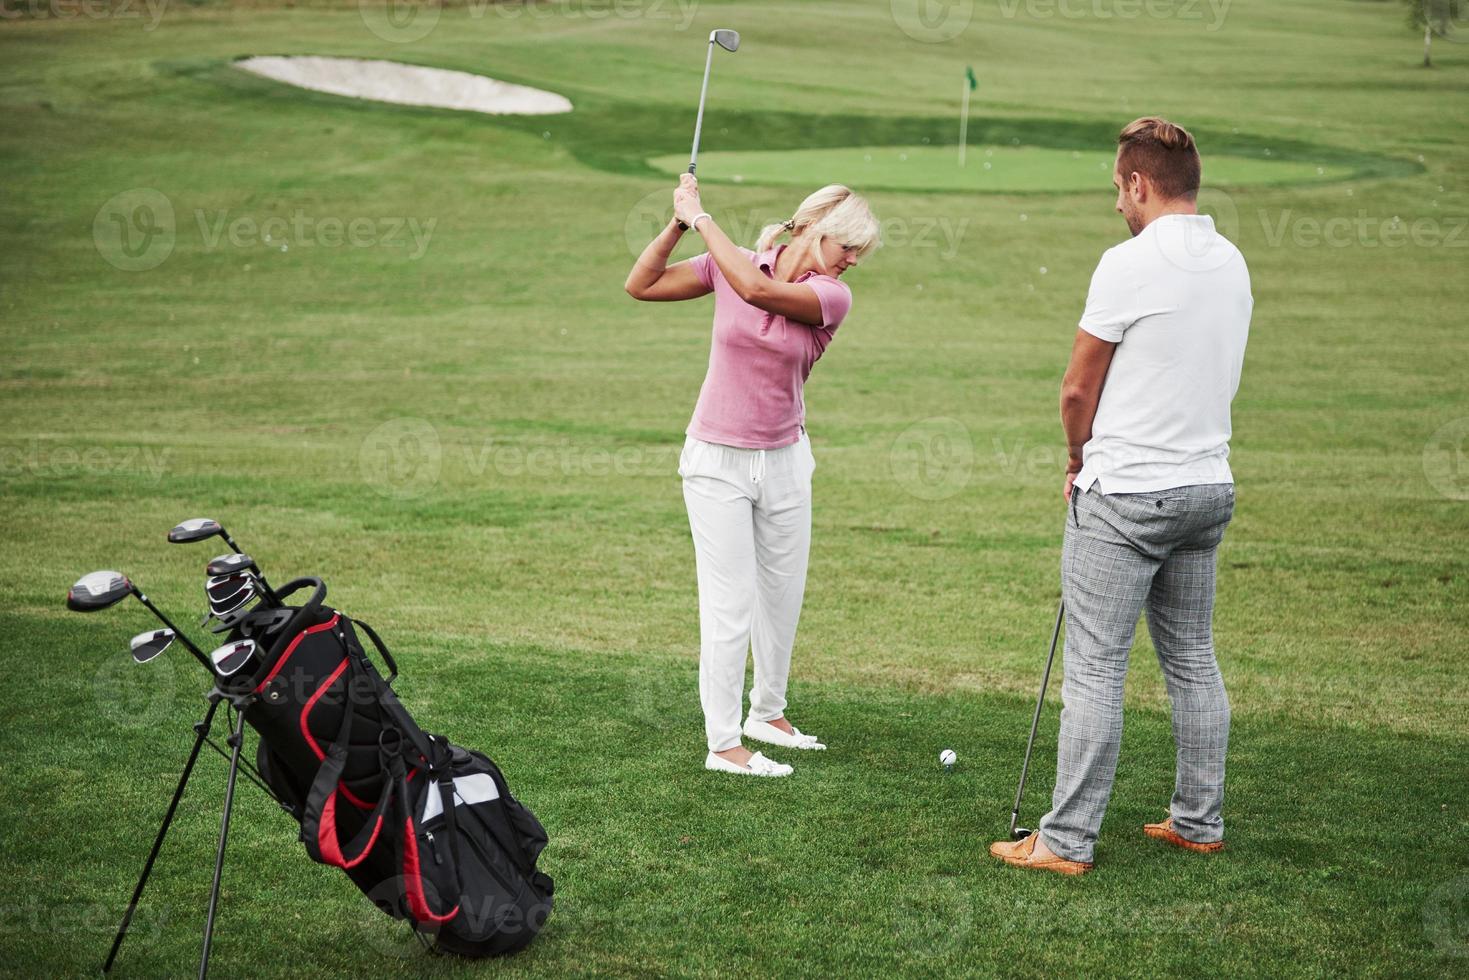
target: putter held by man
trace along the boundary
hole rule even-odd
[[[1145,612],[1172,703],[1177,773],[1167,818],[1141,828],[1148,836],[1191,851],[1208,852],[1223,848],[1222,806],[1230,708],[1214,653],[1212,627],[1217,549],[1233,513],[1236,494],[1228,461],[1232,399],[1238,387],[1253,305],[1248,269],[1241,254],[1196,207],[1202,167],[1194,139],[1185,129],[1150,116],[1130,123],[1119,135],[1114,179],[1118,208],[1134,237],[1105,252],[1094,274],[1061,391],[1061,415],[1070,454],[1062,490],[1068,506],[1062,557],[1062,592],[1065,614],[1063,706],[1053,804],[1034,834],[992,844],[990,854],[1014,865],[1076,875],[1092,869],[1094,848],[1115,778],[1122,728],[1122,698],[1128,658],[1139,615]]]

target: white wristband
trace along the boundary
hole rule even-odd
[[[701,212],[694,216],[694,217],[690,223],[690,226],[693,230],[698,231],[697,226],[697,222],[702,218],[713,218],[708,212]]]

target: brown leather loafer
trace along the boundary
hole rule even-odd
[[[1160,840],[1181,848],[1202,853],[1211,853],[1221,851],[1224,847],[1224,841],[1205,843],[1189,841],[1173,830],[1171,816],[1162,822],[1143,825],[1144,833],[1149,837]]]
[[[991,856],[1001,859],[1007,864],[1018,867],[1050,871],[1071,876],[1084,874],[1093,868],[1093,864],[1073,861],[1053,855],[1036,859],[1034,853],[1038,834],[1034,833],[1019,841],[1001,841],[991,844],[989,851]]]

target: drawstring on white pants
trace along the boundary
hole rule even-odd
[[[766,473],[765,459],[767,452],[763,449],[759,449],[752,454],[750,462],[749,477],[751,483],[757,485],[763,481]]]

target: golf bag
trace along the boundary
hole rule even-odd
[[[488,757],[423,731],[391,690],[398,668],[373,628],[323,604],[327,589],[320,579],[303,577],[277,591],[283,598],[310,588],[310,597],[300,606],[258,610],[245,617],[230,636],[258,641],[259,662],[224,680],[220,686],[256,695],[244,718],[260,736],[257,765],[267,784],[300,824],[300,838],[313,860],[343,869],[361,891],[388,915],[406,920],[444,951],[472,957],[508,954],[533,941],[552,910],[553,881],[535,867],[548,836],[533,814],[512,796],[501,772]],[[386,678],[375,667],[358,638],[358,629],[369,638],[389,673]]]

